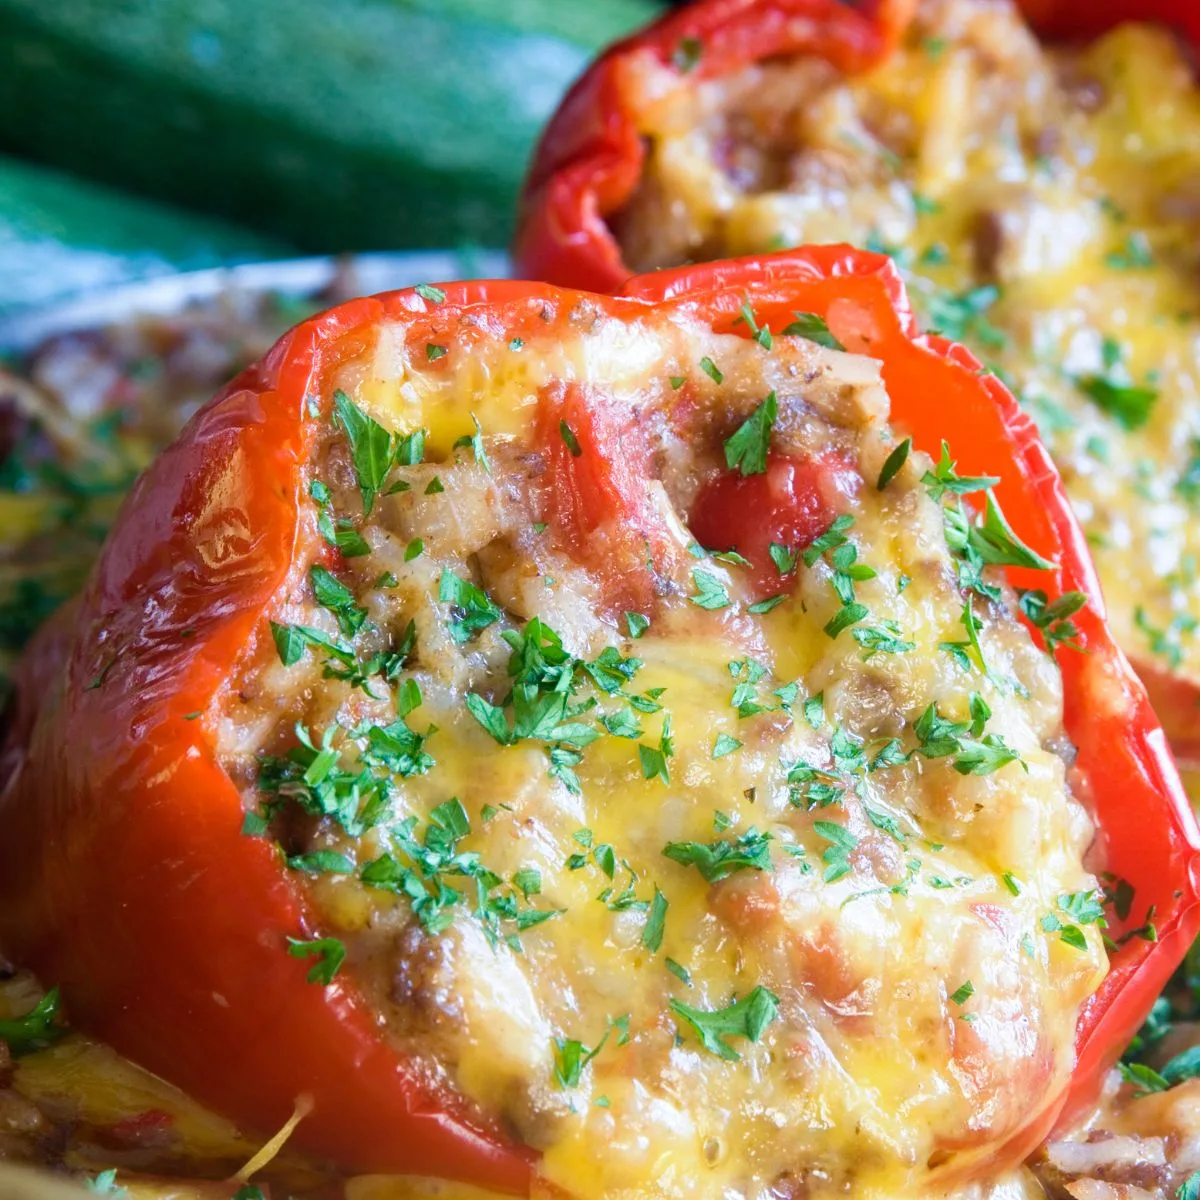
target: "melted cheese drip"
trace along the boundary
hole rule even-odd
[[[1080,51],[1041,47],[1008,0],[925,0],[908,43],[875,73],[847,81],[813,60],[756,66],[729,80],[662,92],[662,79],[650,71],[631,83],[646,97],[644,132],[655,140],[644,187],[623,218],[622,240],[642,269],[686,258],[749,254],[807,242],[840,241],[889,249],[903,269],[925,324],[964,342],[1004,377],[1040,424],[1092,545],[1118,640],[1134,658],[1200,677],[1200,581],[1198,577],[1200,478],[1200,90],[1182,50],[1163,29],[1127,24]],[[1090,376],[1149,391],[1154,398],[1125,396],[1150,415],[1132,430],[1084,391]],[[970,316],[963,295],[977,302],[981,316]]]

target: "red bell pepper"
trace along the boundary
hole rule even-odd
[[[265,839],[242,836],[242,795],[216,759],[215,732],[196,719],[238,669],[239,653],[289,585],[308,506],[302,478],[316,423],[305,418],[307,396],[326,393],[341,362],[362,351],[378,321],[399,321],[413,342],[552,337],[581,302],[620,320],[686,311],[724,332],[748,333],[738,317],[748,297],[760,322],[780,329],[799,310],[821,314],[846,346],[882,358],[895,421],[930,452],[948,438],[964,472],[999,475],[998,495],[1018,536],[1059,566],[1035,579],[1046,591],[1082,590],[1092,601],[1076,618],[1083,650],[1060,649],[1067,731],[1078,747],[1075,778],[1095,813],[1105,866],[1136,888],[1136,912],[1110,929],[1117,938],[1154,906],[1158,942],[1133,937],[1114,954],[1111,972],[1078,1021],[1078,1066],[1069,1092],[1035,1113],[1002,1157],[1014,1161],[1033,1147],[1064,1108],[1086,1103],[1200,927],[1200,836],[1144,691],[1110,637],[1084,542],[1052,465],[1011,395],[961,347],[917,333],[900,280],[886,257],[830,247],[634,278],[618,297],[587,296],[531,283],[450,283],[436,306],[412,290],[352,302],[301,324],[206,407],[134,488],[78,608],[40,636],[22,665],[19,708],[0,767],[0,946],[62,991],[71,1021],[250,1129],[269,1133],[288,1117],[301,1094],[313,1101],[293,1143],[350,1171],[424,1172],[524,1193],[537,1166],[532,1154],[473,1124],[460,1101],[418,1076],[387,1042],[350,977],[323,988],[305,983],[307,965],[285,954],[286,938],[321,935],[303,886]],[[644,477],[595,472],[561,479],[558,520],[578,523],[580,555],[589,554],[588,529],[615,502],[636,507]],[[569,406],[582,436],[602,439],[610,424],[586,391],[569,391],[552,402]],[[792,494],[810,497],[802,479]]]
[[[612,291],[631,275],[606,219],[620,211],[636,190],[646,155],[633,107],[637,94],[628,81],[631,68],[645,56],[698,82],[735,72],[752,63],[786,55],[811,55],[824,58],[845,74],[860,73],[880,63],[896,47],[915,10],[915,0],[873,0],[853,5],[837,0],[700,0],[608,49],[574,85],[541,137],[525,184],[513,250],[518,275],[570,286]],[[1200,50],[1200,3],[1184,0],[1016,0],[1034,28],[1052,38],[1094,37],[1124,20],[1159,21],[1178,29]]]
[[[1200,7],[1190,0],[1041,0],[1017,0],[1018,5],[1036,31],[1049,38],[1066,40],[1094,37],[1125,21],[1150,21],[1162,23],[1177,30],[1194,45],[1200,47]]]
[[[853,5],[837,0],[699,0],[608,49],[573,86],[540,139],[524,189],[513,251],[518,276],[551,280],[562,285],[612,292],[631,274],[605,220],[633,195],[646,155],[630,106],[629,65],[647,56],[698,81],[719,77],[756,61],[782,55],[811,54],[826,59],[845,74],[863,72],[888,56],[911,17],[916,0],[871,0]]]

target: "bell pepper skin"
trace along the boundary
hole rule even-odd
[[[760,59],[787,54],[812,54],[826,59],[844,73],[862,72],[887,56],[910,19],[916,0],[873,0],[853,5],[837,0],[701,0],[655,23],[606,51],[571,89],[541,137],[523,192],[513,253],[518,275],[598,291],[615,291],[630,274],[605,219],[630,199],[643,168],[644,148],[627,102],[629,64],[645,55],[698,81],[719,77]]]
[[[964,472],[1000,475],[998,496],[1019,538],[1059,564],[1057,576],[1012,570],[1013,583],[1087,592],[1091,604],[1076,617],[1084,652],[1060,648],[1067,730],[1077,745],[1076,785],[1095,813],[1106,867],[1136,887],[1135,912],[1109,930],[1117,938],[1155,906],[1159,941],[1132,938],[1116,952],[1111,973],[1080,1015],[1078,1063],[1069,1094],[1054,1098],[1000,1156],[1015,1162],[1037,1143],[1060,1114],[1086,1104],[1200,927],[1200,836],[1146,695],[1106,628],[1097,580],[1055,470],[1013,397],[960,346],[918,334],[899,277],[885,256],[823,246],[778,256],[655,273],[630,280],[618,297],[589,296],[530,283],[448,284],[436,308],[412,290],[352,302],[302,324],[202,410],[132,493],[78,609],[42,633],[24,663],[18,711],[0,767],[0,946],[62,991],[71,1021],[247,1127],[268,1134],[290,1116],[300,1095],[313,1102],[292,1143],[347,1170],[429,1174],[525,1193],[536,1166],[531,1154],[472,1124],[460,1102],[422,1082],[382,1037],[378,1022],[344,973],[325,989],[305,982],[307,965],[285,954],[286,938],[322,934],[303,889],[265,839],[244,837],[241,794],[216,759],[215,733],[193,718],[236,673],[240,650],[303,565],[293,560],[305,503],[301,470],[314,436],[304,408],[381,320],[401,321],[419,342],[463,313],[527,338],[545,337],[581,300],[614,317],[635,320],[658,308],[689,311],[721,332],[748,333],[738,317],[748,297],[761,323],[781,329],[798,309],[823,315],[845,346],[881,357],[895,419],[928,452],[948,438]],[[582,502],[627,494],[629,481],[597,479],[571,493]]]
[[[1125,21],[1155,21],[1175,29],[1196,46],[1200,47],[1200,8],[1190,0],[1147,0],[1139,4],[1130,0],[1018,0],[1018,6],[1035,30],[1047,38],[1069,40],[1095,37]]]
[[[915,0],[880,0],[852,5],[835,0],[700,0],[608,49],[571,89],[542,136],[525,183],[513,251],[517,274],[569,286],[612,291],[632,274],[606,221],[632,197],[646,157],[625,79],[631,63],[646,55],[699,81],[726,75],[754,62],[783,55],[809,54],[825,58],[846,75],[862,72],[881,62],[896,47],[915,10]],[[1125,20],[1158,21],[1176,29],[1200,50],[1200,5],[1182,0],[1016,0],[1034,30],[1051,39],[1078,39],[1096,36]],[[692,48],[685,62],[678,58],[681,44]]]

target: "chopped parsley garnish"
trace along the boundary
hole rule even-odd
[[[113,1200],[127,1200],[129,1194],[127,1190],[117,1184],[117,1171],[114,1167],[100,1172],[92,1178],[84,1181],[84,1191],[90,1194],[109,1197]],[[260,1195],[256,1198],[246,1196],[245,1200],[262,1200],[261,1192],[256,1187],[255,1190]],[[232,1200],[243,1200],[239,1191]]]
[[[724,1060],[732,1062],[739,1061],[741,1056],[726,1040],[727,1037],[741,1037],[757,1044],[766,1029],[778,1016],[778,997],[760,985],[756,987],[744,997],[725,1008],[711,1011],[692,1007],[674,998],[670,999],[670,1008],[699,1038],[704,1048]]]
[[[578,440],[575,434],[565,419],[559,422],[559,429],[561,437],[570,452],[572,456],[577,458],[582,455],[582,449]]]
[[[334,392],[334,418],[344,431],[349,443],[352,463],[356,473],[362,498],[364,514],[370,514],[377,493],[382,489],[393,460],[392,436],[388,431],[360,408],[340,389]]]
[[[1200,624],[1196,618],[1185,613],[1176,614],[1166,627],[1159,628],[1151,623],[1143,607],[1138,604],[1134,614],[1136,627],[1147,637],[1152,652],[1163,657],[1172,669],[1178,669],[1182,663],[1184,654],[1183,643],[1183,635],[1193,635]]]
[[[285,625],[270,620],[269,625],[280,661],[285,666],[292,666],[301,659],[305,648],[323,649],[340,662],[348,666],[354,665],[356,658],[352,648],[336,641],[321,631],[310,627],[298,625]]]
[[[1007,745],[1000,735],[984,734],[983,730],[990,711],[979,695],[973,692],[971,699],[971,722],[954,722],[941,716],[936,703],[930,704],[914,724],[914,733],[918,740],[917,752],[927,759],[953,757],[953,769],[964,775],[988,775],[1015,761],[1024,764],[1017,752]]]
[[[455,575],[447,568],[443,568],[440,578],[438,596],[439,602],[451,604],[451,615],[446,627],[452,639],[458,644],[465,644],[480,632],[500,620],[502,613],[486,593],[472,583]]]
[[[826,348],[842,351],[846,348],[830,331],[826,319],[815,313],[809,312],[793,312],[796,320],[783,329],[782,334],[786,336],[797,336],[813,342]]]
[[[334,745],[335,730],[328,729],[318,745],[304,726],[296,725],[297,744],[284,757],[264,756],[260,759],[258,786],[266,798],[263,806],[268,817],[283,805],[291,803],[312,816],[331,818],[354,838],[383,821],[389,814],[393,774],[403,778],[427,772],[435,762],[422,748],[427,734],[416,734],[401,718],[387,727],[371,726],[362,731],[361,763],[356,771],[342,767],[339,749]],[[242,831],[253,836],[266,831],[266,818],[261,814],[248,814]]]
[[[1084,593],[1076,591],[1065,593],[1052,602],[1048,600],[1047,594],[1038,588],[1018,592],[1020,609],[1029,621],[1041,632],[1047,652],[1054,653],[1058,648],[1082,649],[1077,641],[1080,631],[1070,618],[1086,606],[1088,599]]]
[[[661,947],[663,939],[668,908],[668,901],[656,885],[645,924],[642,931],[641,944],[652,954],[656,953]]]
[[[730,602],[728,591],[716,576],[700,568],[692,570],[692,580],[697,592],[689,597],[690,602],[699,607],[710,610],[718,609],[728,606]]]
[[[947,546],[959,560],[959,586],[990,600],[1000,600],[999,588],[984,582],[983,571],[989,565],[1010,565],[1049,571],[1054,565],[1022,542],[1008,523],[991,489],[998,480],[992,477],[965,477],[958,475],[947,444],[943,441],[941,459],[934,470],[925,474],[922,480],[934,500],[942,502]],[[985,511],[983,517],[972,516],[961,498],[967,493],[985,491]]]
[[[465,447],[471,447],[475,463],[480,466],[490,475],[491,467],[484,444],[481,424],[475,414],[471,413],[471,419],[474,426],[474,433],[461,435],[454,443],[454,448]]]
[[[724,375],[716,365],[711,358],[706,356],[701,358],[699,366],[715,383],[720,384],[724,382]]]
[[[309,487],[310,495],[318,507],[318,529],[325,541],[330,545],[336,547],[346,558],[367,556],[371,549],[351,520],[343,518],[334,520],[330,505],[330,495],[326,486],[320,480],[312,480]]]
[[[389,828],[392,850],[364,867],[359,875],[365,884],[409,897],[416,918],[429,933],[441,932],[452,923],[457,907],[466,903],[470,893],[476,902],[473,911],[493,948],[502,940],[514,951],[521,951],[520,933],[561,914],[561,910],[525,907],[529,898],[540,893],[542,879],[536,869],[524,868],[514,874],[511,887],[505,887],[503,878],[486,867],[475,853],[461,850],[460,843],[471,831],[470,820],[460,801],[456,797],[433,808],[421,838],[416,837],[417,817],[409,817]],[[469,893],[450,885],[450,878],[470,879],[473,885]]]
[[[444,291],[432,285],[422,283],[415,285],[414,290],[423,298],[432,304],[439,305],[445,301],[446,295]]]
[[[21,1017],[10,1019],[0,1019],[0,1040],[6,1043],[12,1055],[17,1057],[45,1049],[67,1034],[67,1028],[59,1023],[61,1000],[59,988],[55,987],[49,990],[30,1011]]]
[[[640,638],[649,627],[650,621],[648,617],[636,612],[626,611],[624,615],[629,635],[633,639]]]
[[[992,285],[982,285],[957,294],[936,288],[925,300],[930,327],[951,340],[983,346],[992,349],[1002,349],[1007,343],[1007,336],[988,320],[986,315],[1000,297],[999,289]]]
[[[671,60],[673,65],[682,73],[690,73],[698,64],[702,56],[703,48],[702,42],[697,37],[687,36],[681,38],[672,54]]]
[[[746,870],[764,871],[770,869],[769,843],[771,835],[751,829],[737,838],[717,839],[709,843],[690,842],[668,843],[663,850],[663,855],[684,866],[694,866],[708,883],[716,883],[739,871]]]
[[[760,326],[757,322],[747,297],[740,307],[740,317],[735,320],[734,324],[745,323],[748,327],[754,340],[764,349],[768,351],[772,349],[773,341],[770,329],[764,325]]]
[[[1045,914],[1040,921],[1040,928],[1047,933],[1057,932],[1062,942],[1076,949],[1086,949],[1086,939],[1081,926],[1092,924],[1102,928],[1106,925],[1102,895],[1094,890],[1059,895],[1056,902],[1056,912]]]
[[[795,570],[797,553],[778,543],[770,543],[768,552],[773,564],[780,575],[784,576]]]
[[[346,637],[353,637],[361,628],[366,619],[366,611],[357,604],[354,593],[325,568],[315,563],[310,569],[310,579],[317,602],[335,616],[341,633]]]
[[[1116,380],[1109,376],[1091,374],[1074,378],[1076,387],[1103,411],[1111,416],[1126,430],[1134,431],[1146,424],[1159,395],[1157,389]]]
[[[711,753],[711,758],[715,760],[725,757],[742,748],[743,743],[739,740],[726,733],[720,733],[714,743]]]
[[[427,433],[425,429],[421,428],[404,435],[398,436],[395,443],[394,459],[397,466],[418,466],[424,461],[425,444]]]
[[[1127,237],[1122,251],[1108,254],[1105,259],[1106,265],[1112,269],[1119,270],[1145,269],[1153,266],[1155,260],[1146,234],[1141,231],[1134,231]]]
[[[344,944],[337,938],[323,938],[304,940],[287,937],[288,947],[287,952],[291,957],[316,959],[307,972],[306,978],[309,983],[329,986],[345,960],[346,952]]]
[[[584,1068],[602,1049],[607,1039],[607,1033],[594,1049],[589,1049],[576,1039],[555,1038],[555,1078],[561,1088],[572,1088],[578,1086],[581,1081]]]
[[[354,865],[346,856],[332,850],[321,850],[303,854],[288,856],[287,861],[288,868],[310,874],[321,874],[326,873],[348,875],[354,873]]]
[[[910,437],[900,442],[890,453],[884,463],[877,482],[877,490],[883,491],[902,469],[908,458],[912,448],[912,438]]]
[[[818,820],[813,823],[814,832],[831,844],[822,853],[822,861],[827,865],[822,877],[826,883],[835,882],[850,873],[853,868],[848,855],[858,846],[858,838],[844,826],[830,821]]]
[[[673,742],[670,730],[669,714],[664,720],[659,746],[654,748],[643,743],[638,744],[639,760],[643,776],[647,781],[658,777],[665,786],[670,784],[668,759],[673,756]]]
[[[954,991],[950,995],[950,1000],[954,1003],[960,1006],[964,1005],[975,993],[974,987],[971,981],[967,980]]]
[[[726,441],[724,447],[726,464],[730,468],[738,467],[742,476],[765,474],[772,430],[777,415],[777,400],[775,391],[771,391],[764,400]]]
[[[963,495],[990,489],[1000,482],[999,477],[985,476],[972,477],[959,475],[956,469],[957,463],[951,459],[948,443],[943,441],[941,445],[941,458],[932,471],[927,471],[922,479],[932,499],[939,502],[947,492],[956,495]]]
[[[426,345],[426,352],[427,360],[431,362],[436,361],[448,354],[447,346],[430,343]]]

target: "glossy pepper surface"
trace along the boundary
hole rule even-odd
[[[323,988],[305,981],[309,965],[286,954],[287,939],[320,937],[319,921],[304,888],[266,839],[244,836],[242,794],[218,761],[216,732],[203,717],[221,688],[238,677],[239,656],[297,569],[307,463],[316,436],[306,397],[326,392],[341,365],[364,352],[379,321],[399,322],[418,341],[481,321],[527,340],[552,337],[580,301],[619,321],[683,311],[726,333],[749,333],[739,314],[748,299],[762,323],[781,329],[797,310],[821,314],[845,347],[881,358],[896,425],[934,455],[947,438],[964,472],[1000,475],[997,495],[1018,537],[1058,565],[1055,576],[1010,570],[1013,583],[1088,594],[1092,601],[1076,618],[1082,650],[1060,649],[1067,731],[1079,749],[1074,777],[1098,824],[1097,855],[1136,890],[1135,910],[1108,930],[1118,942],[1154,908],[1158,941],[1132,936],[1115,951],[1109,976],[1081,1013],[1072,1089],[1036,1114],[1005,1153],[1015,1161],[1031,1149],[1060,1114],[1093,1098],[1103,1073],[1139,1024],[1200,926],[1197,829],[1146,695],[1109,635],[1085,544],[1052,465],[1011,395],[960,346],[918,335],[898,275],[883,256],[829,247],[637,277],[616,297],[589,296],[532,283],[462,283],[397,293],[355,301],[301,324],[201,411],[135,488],[79,605],[40,635],[22,666],[18,708],[0,766],[0,946],[62,991],[71,1022],[250,1129],[269,1135],[307,1095],[312,1109],[296,1130],[294,1145],[347,1170],[445,1176],[525,1193],[536,1170],[536,1156],[473,1119],[464,1101],[423,1079],[386,1039],[380,1022],[345,973]],[[569,484],[585,544],[588,504],[621,504],[622,481],[598,476]],[[586,394],[562,400],[587,408]]]
[[[782,56],[810,55],[823,58],[844,74],[858,74],[879,64],[897,46],[916,8],[916,0],[879,0],[853,5],[837,0],[700,0],[608,49],[574,85],[543,134],[525,184],[513,252],[518,274],[576,287],[614,291],[631,275],[608,221],[633,196],[646,158],[629,75],[646,57],[697,83],[730,74],[752,63]],[[1200,48],[1200,4],[1185,0],[1017,0],[1035,30],[1055,40],[1093,37],[1126,20],[1160,21],[1176,29]]]

